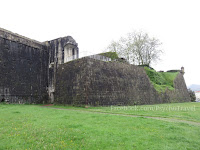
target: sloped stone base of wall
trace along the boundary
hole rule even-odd
[[[55,98],[55,103],[62,104],[85,105],[92,105],[96,106],[101,105],[135,105],[164,103],[177,102],[185,102],[190,101],[189,95],[182,74],[178,75],[174,82],[175,90],[173,91],[166,90],[166,93],[159,93],[155,90],[148,77],[144,69],[140,67],[123,63],[117,62],[105,62],[88,58],[83,58],[60,65],[57,71],[56,85]]]

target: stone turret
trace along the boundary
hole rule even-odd
[[[184,67],[181,67],[181,69],[180,73],[182,73],[184,75],[185,74]]]

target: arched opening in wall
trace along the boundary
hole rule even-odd
[[[2,97],[1,102],[5,102],[5,99],[3,98]]]

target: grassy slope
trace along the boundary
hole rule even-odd
[[[0,129],[0,149],[54,149],[128,149],[174,149],[200,149],[199,145],[200,141],[199,137],[200,133],[200,129],[198,126],[194,126],[182,123],[173,123],[150,119],[142,118],[136,118],[121,116],[114,116],[106,114],[94,114],[86,112],[77,111],[42,108],[38,106],[24,105],[0,105],[0,120],[1,124]],[[101,109],[99,108],[89,108],[92,110]],[[75,108],[80,110],[84,108]]]
[[[173,90],[174,88],[173,82],[176,77],[178,74],[178,72],[157,72],[154,70],[147,68],[149,67],[144,67],[145,70],[147,74],[155,88],[158,92],[162,92],[166,90],[168,88],[169,90]]]

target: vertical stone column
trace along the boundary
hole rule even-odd
[[[77,53],[76,57],[78,60],[79,56],[79,50],[80,49],[76,48],[76,55]]]
[[[57,55],[58,59],[58,64],[62,64],[62,52],[61,39],[58,39],[58,57]]]

